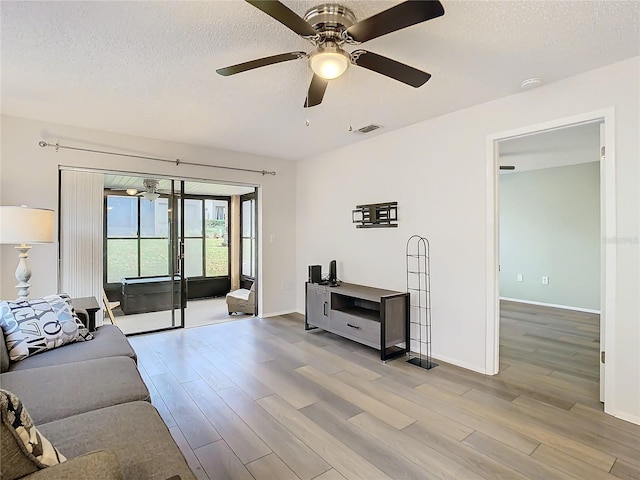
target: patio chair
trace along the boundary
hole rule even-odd
[[[240,313],[247,313],[253,315],[255,314],[255,281],[249,289],[240,289],[229,292],[226,296],[226,302],[228,307],[228,311],[230,315],[237,312]]]

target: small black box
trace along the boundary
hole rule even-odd
[[[310,265],[309,268],[309,282],[312,283],[320,283],[321,281],[321,266],[319,265]]]

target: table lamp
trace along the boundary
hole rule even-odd
[[[26,244],[43,243],[52,243],[54,239],[54,223],[55,215],[53,210],[32,208],[25,206],[0,206],[0,244],[11,244],[16,245],[15,249],[19,251],[19,260],[15,275],[18,282],[18,301],[28,300],[30,286],[31,270],[28,264],[28,252],[32,247]]]

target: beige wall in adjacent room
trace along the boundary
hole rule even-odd
[[[506,298],[600,311],[600,162],[592,162],[579,164],[500,175],[500,296]],[[548,277],[548,284],[542,284],[542,276]],[[522,280],[518,282],[518,275],[522,275]]]

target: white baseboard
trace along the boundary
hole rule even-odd
[[[618,412],[612,416],[628,422],[638,425],[640,425],[640,416],[635,415],[624,412]]]
[[[460,362],[459,360],[449,357],[435,353],[433,353],[432,356],[433,359],[437,364],[439,359],[440,360],[453,365],[482,374],[487,374],[484,367],[479,367],[475,365],[469,364],[465,362]]]
[[[298,313],[297,312],[296,310],[287,310],[283,311],[277,312],[272,312],[260,315],[258,315],[262,318],[266,318],[283,315],[294,313]]]
[[[569,306],[549,303],[518,299],[500,296],[500,300],[503,300],[520,303],[529,304],[548,307],[557,308],[576,311],[581,312],[599,314],[601,313],[600,310],[588,309],[580,307]]]

